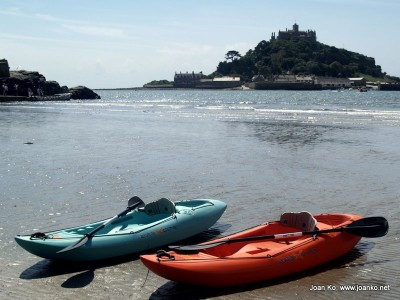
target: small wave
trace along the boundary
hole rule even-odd
[[[227,109],[226,106],[222,106],[222,105],[220,106],[198,106],[194,108],[198,109],[213,110],[222,110]]]

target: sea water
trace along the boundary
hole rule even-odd
[[[101,100],[75,100],[64,102],[20,102],[0,104],[0,261],[3,266],[0,271],[0,289],[5,298],[55,298],[104,298],[137,299],[218,297],[222,299],[257,298],[303,298],[307,299],[340,297],[362,299],[371,295],[379,299],[399,298],[399,276],[400,116],[400,93],[377,91],[362,93],[355,91],[263,91],[149,90],[130,90],[96,91],[102,96]],[[310,272],[282,280],[231,289],[213,290],[177,285],[148,272],[136,257],[124,261],[81,266],[61,265],[32,256],[16,245],[12,238],[16,235],[69,227],[113,216],[123,210],[132,195],[139,195],[146,203],[164,197],[174,200],[197,198],[216,198],[226,202],[229,206],[219,222],[232,225],[224,235],[268,221],[275,220],[285,211],[309,211],[313,213],[351,213],[363,216],[384,216],[389,220],[390,230],[387,236],[379,239],[363,239],[350,254],[339,261]],[[348,290],[346,286],[374,286],[372,290]]]

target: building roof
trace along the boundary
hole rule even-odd
[[[198,73],[190,72],[192,73],[185,72],[187,73],[181,73],[183,72],[177,73],[175,71],[175,75],[174,78],[201,78],[203,77],[203,73],[202,72]]]

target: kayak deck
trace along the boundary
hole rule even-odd
[[[167,199],[163,198],[157,201],[149,203],[142,207],[120,216],[80,226],[42,233],[36,233],[31,235],[15,236],[16,242],[27,251],[40,257],[53,259],[81,261],[97,260],[130,254],[147,250],[185,239],[202,232],[214,225],[226,209],[226,204],[222,201],[211,199],[199,199],[178,201],[174,203]],[[81,240],[85,235],[89,235],[89,239],[81,245],[70,250],[61,251]],[[96,229],[94,235],[89,234]]]
[[[169,280],[197,285],[214,286],[228,286],[260,281],[276,278],[311,268],[329,261],[348,252],[357,244],[361,237],[345,232],[335,232],[313,235],[290,236],[271,239],[259,239],[250,241],[230,242],[226,241],[242,238],[256,237],[299,232],[299,227],[286,225],[279,221],[273,221],[221,238],[199,245],[216,244],[220,241],[224,242],[209,248],[191,251],[185,251],[177,249],[175,251],[161,252],[156,255],[141,255],[141,261],[153,272]],[[347,225],[361,218],[355,215],[334,214],[332,215],[314,215],[318,230],[331,229]]]
[[[256,241],[252,242],[246,241],[234,243],[229,243],[206,249],[205,248],[202,252],[209,255],[220,258],[238,257],[242,256],[246,257],[253,256],[273,256],[280,253],[283,250],[287,251],[287,250],[300,244],[310,239],[310,236],[301,236],[299,237],[284,237],[276,239]],[[298,232],[300,228],[291,226],[284,226],[278,221],[273,221],[261,225],[252,229],[251,232],[245,231],[229,236],[230,239],[242,238],[258,236],[265,236]],[[317,224],[319,230],[331,229],[339,226],[344,226],[352,221],[342,215],[335,215],[328,219],[324,215],[320,215],[316,216]],[[227,238],[221,238],[211,242],[216,242],[220,240],[224,240]]]
[[[193,211],[205,207],[213,205],[211,202],[206,202],[202,199],[197,200],[184,200],[175,202],[175,211],[170,210],[161,212],[154,214],[149,214],[145,207],[139,208],[138,210],[130,212],[124,216],[121,217],[112,222],[107,226],[103,228],[96,233],[96,236],[122,234],[135,233],[157,225],[161,222],[160,221],[164,222],[174,217],[174,213],[184,213],[189,210]],[[94,228],[98,227],[109,219],[105,219],[94,223],[60,230],[52,232],[53,238],[60,238],[64,237],[69,238],[75,236],[82,236],[91,232]]]

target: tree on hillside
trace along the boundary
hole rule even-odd
[[[225,58],[227,60],[231,60],[231,62],[232,62],[237,59],[241,58],[241,56],[239,52],[234,50],[231,50],[226,53]]]

